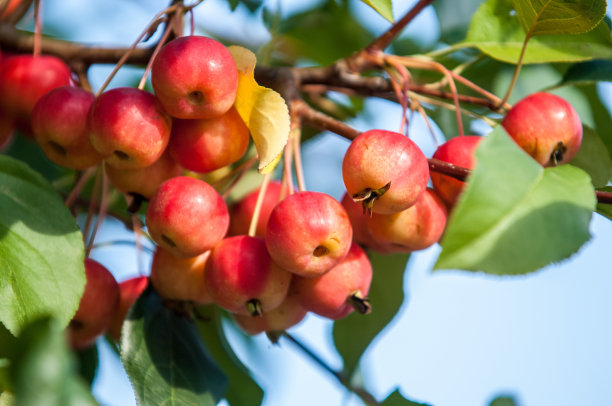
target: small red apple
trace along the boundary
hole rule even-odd
[[[483,137],[466,135],[452,138],[439,146],[431,158],[434,158],[458,166],[469,169],[473,169],[476,165],[475,152]],[[443,199],[449,208],[453,207],[462,191],[465,186],[465,182],[456,179],[440,173],[432,171],[431,176],[432,185],[437,194]]]
[[[183,173],[183,168],[171,158],[169,154],[166,150],[159,159],[149,166],[143,168],[131,169],[118,169],[110,165],[105,165],[104,169],[111,183],[115,188],[124,193],[134,195],[139,195],[149,199],[153,196],[160,184],[167,180],[180,175]]]
[[[271,213],[267,225],[265,237],[266,245],[270,254],[275,262],[285,269],[300,276],[311,277],[322,275],[344,258],[350,249],[353,233],[351,224],[347,214],[341,204],[332,197],[323,193],[306,191],[296,193],[287,197],[277,204]]]
[[[210,38],[192,35],[177,38],[167,43],[161,50],[153,62],[151,74],[151,80],[156,95],[168,113],[177,118],[189,119],[212,118],[223,114],[228,111],[233,104],[236,97],[238,82],[238,72],[234,61],[230,53],[224,45]]]
[[[372,276],[372,266],[364,250],[358,244],[353,244],[347,256],[338,264],[325,274],[315,278],[294,277],[290,290],[292,295],[295,295],[299,303],[306,309],[324,317],[338,320],[350,314],[355,309],[362,313],[367,313],[371,310],[366,298],[369,292]]]
[[[237,235],[248,234],[251,220],[254,213],[256,202],[261,188],[257,188],[239,201],[230,208],[230,220],[229,235]],[[255,236],[264,237],[269,217],[273,209],[279,201],[282,187],[281,183],[273,181],[268,184],[258,219]]]
[[[146,214],[146,224],[152,239],[159,245],[170,251],[173,255],[181,257],[191,257],[199,255],[213,248],[225,235],[229,226],[229,214],[225,201],[213,187],[201,180],[186,176],[178,176],[170,179],[161,184],[151,199]]]
[[[538,92],[530,95],[517,102],[505,116],[501,123],[504,128],[519,146],[543,166],[553,166],[569,162],[579,150],[582,139],[582,124],[580,118],[572,105],[562,98],[553,94]]]
[[[84,291],[80,301],[78,309],[67,329],[68,338],[73,349],[83,349],[89,346],[102,334],[107,330],[119,305],[120,296],[119,287],[113,275],[101,264],[91,259],[87,258],[85,262],[86,283]]]
[[[161,106],[153,94],[135,88],[123,87],[109,90],[101,94],[92,105],[89,116],[88,125],[92,144],[108,164],[121,169],[134,169],[149,166],[159,159],[168,144],[171,131],[172,120],[163,110]]]
[[[429,179],[429,166],[425,156],[416,144],[407,137],[398,133],[382,130],[371,130],[363,133],[353,140],[345,154],[342,167],[343,178],[347,191],[354,200],[363,202],[364,207],[368,210],[377,213],[389,214],[401,211],[411,206],[425,189]]]
[[[9,115],[21,122],[29,122],[33,109],[40,98],[53,89],[71,84],[71,71],[64,61],[56,57],[47,55],[34,56],[29,55],[18,55],[5,59],[0,66],[0,107]]]
[[[87,121],[88,112],[95,98],[91,92],[75,87],[63,86],[47,93],[38,101],[33,111],[31,123],[34,136],[45,154],[49,159],[59,165],[74,169],[85,169],[101,162],[102,158],[92,145],[88,136]]]
[[[284,300],[288,291],[292,275],[273,262],[268,253],[263,238],[243,235],[226,238],[216,245],[212,252],[205,275],[207,287],[215,303],[224,309],[234,313],[259,316],[279,306]]]
[[[413,206],[401,212],[388,215],[374,214],[368,224],[371,236],[381,245],[387,248],[387,252],[410,252],[427,248],[440,240],[446,226],[447,210],[443,201],[433,190],[428,188],[421,196]]]
[[[154,254],[153,259],[150,278],[153,286],[160,296],[165,299],[185,301],[192,301],[198,304],[208,304],[212,302],[212,298],[208,292],[205,279],[205,269],[210,256],[211,251],[207,251],[202,254],[193,257],[181,258],[174,256],[170,251],[158,246]]]
[[[128,311],[148,285],[148,278],[145,276],[138,276],[124,281],[119,284],[120,298],[118,307],[108,330],[109,334],[116,342],[120,342],[121,330]]]
[[[168,148],[172,157],[186,169],[200,173],[207,173],[231,164],[242,158],[246,151],[249,143],[249,131],[236,109],[232,107],[228,112],[216,118],[187,120],[175,119],[173,123],[172,134]]]
[[[294,295],[288,294],[284,301],[280,305],[274,309],[265,313],[260,317],[255,317],[239,314],[232,314],[232,318],[241,329],[248,334],[255,335],[265,332],[282,332],[296,325],[302,321],[307,314],[307,310],[299,303]]]

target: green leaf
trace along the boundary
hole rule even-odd
[[[407,399],[402,395],[398,389],[397,389],[389,395],[381,404],[381,406],[427,406],[430,404],[415,402]]]
[[[368,5],[378,12],[382,16],[389,21],[393,23],[394,21],[392,7],[392,0],[360,0],[364,3]]]
[[[558,34],[580,34],[591,30],[602,20],[606,12],[606,2],[603,0],[576,0],[572,1],[562,0],[513,0],[514,7],[519,20],[525,31],[535,35]]]
[[[91,386],[95,377],[98,367],[99,359],[98,348],[97,344],[92,345],[84,349],[76,352],[78,363],[78,371],[80,375],[89,386]]]
[[[591,127],[583,126],[583,137],[580,149],[570,163],[572,165],[581,168],[590,175],[592,182],[595,187],[601,187],[606,186],[609,180],[612,179],[612,160],[608,151],[605,145],[597,133]]]
[[[403,275],[409,255],[382,255],[374,253],[369,254],[373,269],[373,279],[368,297],[373,308],[369,315],[364,315],[354,312],[345,318],[335,322],[333,328],[333,336],[335,347],[344,360],[344,369],[348,376],[352,376],[362,355],[372,341],[387,324],[392,320],[399,309],[404,299],[403,286]]]
[[[598,203],[597,206],[597,212],[611,220],[612,220],[612,204],[608,204]],[[599,189],[597,190],[599,190],[612,193],[612,186],[606,186],[606,187]]]
[[[476,47],[493,58],[510,63],[517,63],[526,35],[512,6],[511,0],[488,0],[478,8],[472,19],[465,42],[458,44],[458,47]],[[577,62],[596,59],[612,59],[612,40],[609,27],[602,21],[592,30],[582,34],[542,35],[530,39],[523,62],[525,64],[555,62]]]
[[[212,305],[203,308],[199,308],[198,312],[202,317],[203,321],[198,322],[198,329],[205,344],[214,360],[228,377],[229,384],[225,398],[231,406],[248,406],[261,404],[263,397],[263,391],[255,381],[248,370],[235,354],[226,337],[222,325],[222,320],[221,311],[217,306]]]
[[[607,81],[608,82],[612,81],[612,60],[594,60],[591,61],[574,64],[567,70],[558,86],[573,85],[581,85]]]
[[[590,238],[589,224],[595,205],[594,191],[588,175],[580,169],[567,165],[545,169],[520,149],[505,132],[500,125],[481,142],[476,152],[477,164],[468,180],[466,188],[451,216],[441,243],[443,249],[433,269],[461,269],[501,275],[508,274],[524,274],[538,269],[552,262],[563,260],[577,251],[580,246]]]
[[[76,311],[85,285],[84,258],[84,249],[81,234],[74,219],[63,203],[60,197],[49,183],[25,164],[5,156],[0,156],[0,267],[3,271],[0,275],[0,320],[13,334],[17,334],[23,326],[43,315],[51,315],[57,318],[62,326],[66,326]]]
[[[193,322],[165,307],[160,297],[149,286],[139,298],[129,312],[122,330],[121,347],[121,358],[131,382],[139,405],[215,405],[224,395],[228,384],[227,379],[223,373],[211,359],[199,335],[197,328]]]
[[[279,37],[274,40],[279,43],[276,48],[284,52],[284,56],[288,63],[302,62],[306,59],[322,65],[328,65],[339,59],[347,56],[364,47],[372,40],[373,36],[364,28],[360,24],[352,14],[347,1],[340,5],[334,0],[327,0],[317,8],[296,14],[282,21]]]
[[[67,344],[62,326],[55,319],[46,318],[34,322],[24,328],[19,338],[19,349],[11,361],[11,377],[14,385],[15,405],[34,405],[57,406],[86,405],[96,405],[96,402],[76,372],[76,361]]]
[[[516,402],[514,398],[510,396],[499,396],[495,398],[490,402],[489,406],[516,406]]]
[[[435,0],[432,4],[435,9],[439,21],[441,40],[448,43],[454,43],[465,38],[468,26],[474,14],[478,7],[482,2],[482,0]]]
[[[594,128],[599,135],[602,141],[606,146],[606,147],[612,158],[612,131],[609,130],[612,128],[612,117],[607,107],[602,101],[602,97],[598,92],[596,84],[589,84],[591,85],[581,86],[579,89],[588,99],[590,109],[592,113],[594,122]]]

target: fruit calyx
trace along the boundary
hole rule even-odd
[[[388,182],[387,184],[380,188],[376,189],[367,188],[357,193],[351,195],[354,202],[361,202],[363,207],[363,215],[367,212],[370,217],[372,216],[372,208],[377,199],[384,195],[390,188],[392,182]]]
[[[557,166],[563,159],[564,155],[567,150],[567,148],[562,142],[558,142],[554,149],[553,150],[550,156],[550,162],[552,166]]]
[[[247,312],[253,317],[261,317],[263,314],[263,310],[261,302],[257,299],[252,299],[246,302]]]
[[[362,292],[358,290],[350,294],[347,299],[347,303],[353,307],[358,313],[363,314],[369,314],[372,308],[370,303],[367,297],[363,297]]]

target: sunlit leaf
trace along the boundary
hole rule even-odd
[[[258,85],[254,78],[254,71],[256,63],[256,58],[254,54],[245,48],[237,46],[230,46],[229,49],[236,63],[239,74],[239,80],[238,91],[235,103],[236,108],[249,129],[259,155],[259,164],[258,168],[261,173],[268,173],[272,171],[278,162],[289,137],[290,123],[288,108],[283,98],[274,90]]]
[[[392,4],[391,0],[360,0],[364,3],[368,5],[378,12],[382,16],[389,21],[392,22],[394,21],[393,16]]]
[[[84,248],[81,235],[74,218],[64,205],[59,195],[45,179],[26,165],[7,156],[0,156],[0,270],[0,320],[13,334],[17,334],[23,326],[44,315],[51,315],[57,318],[62,326],[66,326],[76,311],[85,285],[84,259]]]
[[[513,8],[511,0],[488,0],[478,8],[474,15],[468,31],[466,41],[457,46],[473,46],[478,48],[486,54],[496,59],[511,63],[517,63],[526,34]],[[597,59],[612,59],[612,38],[610,34],[610,28],[602,21],[593,29],[583,34],[542,35],[531,38],[527,47],[523,63],[570,62],[576,62]]]
[[[408,258],[406,254],[392,255],[382,255],[374,253],[369,254],[374,273],[372,283],[368,297],[372,306],[371,314],[365,315],[354,312],[343,319],[336,321],[333,328],[333,336],[335,347],[344,360],[344,370],[350,377],[355,370],[362,355],[371,342],[388,323],[394,318],[404,299],[403,288],[403,276]]]
[[[495,398],[490,402],[489,406],[516,406],[517,404],[514,398],[510,396],[499,396]]]
[[[263,397],[263,391],[255,381],[246,367],[240,360],[234,352],[229,343],[222,328],[221,310],[215,306],[209,306],[204,308],[199,308],[199,313],[203,320],[198,323],[198,329],[212,357],[219,366],[228,377],[229,384],[225,398],[231,406],[248,406],[261,404]]]
[[[612,160],[608,151],[605,145],[597,133],[590,127],[584,125],[583,132],[583,137],[580,149],[570,163],[572,165],[581,168],[590,175],[592,182],[595,187],[604,187],[612,178]]]
[[[526,33],[530,31],[532,35],[559,34],[579,34],[593,29],[604,18],[606,11],[606,2],[603,0],[576,0],[572,1],[562,0],[513,0],[514,7],[518,18]]]
[[[589,225],[595,205],[594,190],[589,177],[584,171],[570,165],[544,169],[518,147],[505,132],[500,125],[481,142],[476,152],[477,164],[468,181],[468,185],[453,212],[441,243],[442,250],[434,269],[459,269],[484,272],[494,274],[522,274],[534,271],[550,263],[565,259],[575,252],[590,238]]]
[[[211,359],[200,337],[194,322],[164,306],[160,298],[150,286],[139,298],[129,312],[122,330],[121,343],[121,358],[136,394],[137,403],[142,406],[155,405],[215,405],[225,394],[228,382],[226,376]]]

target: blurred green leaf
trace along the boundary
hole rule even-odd
[[[493,58],[511,63],[517,63],[523,44],[526,35],[512,6],[511,0],[488,0],[478,8],[471,22],[465,42],[456,45],[459,47],[474,46]],[[555,62],[576,62],[597,59],[612,59],[612,38],[610,34],[610,28],[602,21],[592,30],[582,34],[542,35],[530,39],[523,61],[523,64]]]
[[[76,371],[76,362],[74,356],[68,348],[63,328],[55,319],[46,318],[34,322],[25,327],[19,337],[19,346],[11,361],[11,377],[14,385],[15,405],[31,406],[36,405],[54,406],[93,405],[97,404]]]
[[[407,399],[402,395],[398,389],[397,389],[389,395],[381,404],[381,406],[427,406],[430,404],[424,403],[420,403],[412,401]]]
[[[499,396],[495,398],[490,402],[489,406],[516,406],[516,402],[514,398],[510,396]]]
[[[238,6],[238,5],[242,4],[251,12],[253,12],[260,8],[263,4],[263,1],[259,0],[228,0],[230,7],[230,8],[233,12]]]
[[[582,143],[579,151],[569,164],[580,168],[589,174],[592,182],[595,187],[605,187],[612,177],[612,160],[609,153],[605,145],[597,133],[590,127],[584,125]]]
[[[54,315],[62,326],[66,326],[76,311],[85,285],[84,258],[84,248],[80,231],[74,219],[55,190],[43,177],[23,163],[6,156],[0,156],[0,241],[0,292],[0,320],[12,333],[17,334],[24,325],[44,315]]]
[[[438,16],[440,28],[441,40],[447,43],[453,43],[464,39],[466,35],[468,26],[474,14],[478,7],[482,2],[482,0],[464,0],[460,1],[454,0],[437,0],[432,3]]]
[[[390,22],[394,22],[392,6],[391,0],[360,0],[364,3],[368,5],[378,12],[382,16]]]
[[[597,212],[611,220],[612,220],[612,204],[608,204],[598,203],[597,206]],[[598,189],[599,190],[612,193],[612,186],[607,186],[602,188]]]
[[[593,116],[593,124],[595,131],[599,134],[600,138],[605,145],[612,158],[612,117],[608,108],[603,102],[600,94],[595,83],[590,85],[580,86],[579,89],[587,98],[591,112]]]
[[[595,198],[589,176],[580,169],[567,165],[544,169],[516,145],[500,125],[481,142],[476,152],[477,164],[468,181],[467,186],[449,220],[442,242],[442,251],[433,269],[461,269],[501,275],[508,274],[524,274],[538,269],[550,263],[563,260],[573,254],[590,238],[589,225],[595,205]]]
[[[599,82],[612,81],[612,60],[595,60],[593,61],[583,62],[572,65],[565,73],[561,81],[557,86],[589,84]]]
[[[42,175],[46,180],[53,181],[68,173],[72,173],[72,170],[58,166],[48,159],[36,141],[29,136],[24,136],[20,134],[15,135],[7,150],[2,153],[10,156],[26,163],[33,169]]]
[[[275,39],[281,43],[277,47],[291,63],[307,60],[323,65],[331,64],[338,59],[343,58],[364,47],[374,38],[353,16],[348,6],[348,2],[343,1],[340,5],[334,0],[328,0],[318,7],[292,16],[284,20],[281,25],[279,37]]]
[[[579,34],[593,29],[603,18],[606,12],[606,4],[605,0],[576,0],[572,1],[562,0],[513,0],[514,8],[521,24],[526,33],[530,31],[532,35],[558,34]]]
[[[122,330],[121,345],[121,359],[132,384],[139,405],[215,405],[225,394],[228,383],[227,378],[210,357],[193,322],[165,307],[160,297],[149,286],[139,298],[129,312]]]
[[[95,377],[98,368],[99,358],[98,348],[97,344],[92,345],[84,349],[76,352],[77,362],[79,375],[83,378],[85,382],[91,386]]]
[[[333,336],[335,347],[344,360],[344,370],[348,376],[352,376],[362,355],[372,341],[394,317],[404,300],[403,285],[403,278],[408,256],[404,254],[392,255],[385,255],[370,253],[369,255],[373,269],[373,279],[368,297],[372,306],[371,314],[365,315],[354,312],[343,319],[334,322],[333,331]]]
[[[212,357],[228,378],[229,384],[225,397],[228,402],[231,406],[248,406],[261,404],[263,397],[263,391],[255,381],[248,370],[235,354],[228,341],[223,330],[221,311],[218,307],[212,305],[203,308],[199,308],[198,311],[203,320],[197,323],[200,334]]]

